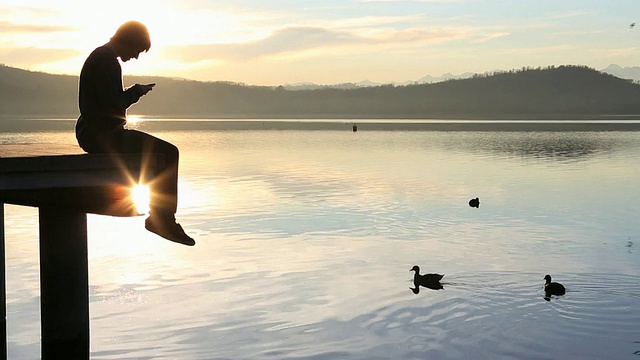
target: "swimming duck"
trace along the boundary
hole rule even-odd
[[[471,199],[469,202],[469,206],[472,207],[479,208],[479,199],[477,196],[475,199]]]
[[[445,276],[436,273],[420,274],[420,270],[419,266],[415,265],[410,271],[415,271],[414,276],[414,282],[415,286],[420,285],[431,288],[431,286],[426,285],[439,285],[440,280]]]
[[[547,296],[552,295],[564,295],[565,293],[565,288],[562,284],[555,282],[551,282],[551,276],[547,274],[544,278],[545,281],[544,290]]]

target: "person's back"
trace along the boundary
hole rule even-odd
[[[109,47],[104,45],[95,49],[86,60],[80,74],[78,103],[81,114],[76,125],[79,140],[122,129],[126,122],[126,108],[117,105],[113,98],[123,90],[121,69],[114,51]],[[117,78],[121,81],[113,81]]]

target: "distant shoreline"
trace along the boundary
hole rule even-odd
[[[530,114],[510,113],[488,114],[449,114],[445,113],[416,116],[409,116],[401,114],[389,114],[379,115],[365,114],[357,115],[350,113],[341,114],[337,113],[320,113],[314,114],[304,113],[294,114],[290,113],[276,114],[251,113],[213,114],[204,115],[196,114],[163,115],[159,114],[137,114],[129,111],[128,116],[139,116],[143,118],[154,119],[165,121],[183,120],[204,121],[244,121],[251,120],[262,121],[321,120],[331,122],[349,121],[384,120],[391,122],[405,121],[620,121],[635,120],[640,121],[640,114],[575,114],[569,113],[551,114]],[[76,120],[79,114],[63,115],[58,114],[47,116],[40,114],[0,114],[0,122],[4,120]]]
[[[266,119],[160,119],[158,120],[147,120],[128,125],[128,127],[148,131],[203,131],[208,130],[221,131],[258,130],[300,130],[353,131],[353,124],[357,125],[357,131],[491,131],[495,132],[500,131],[521,132],[544,131],[566,132],[575,131],[640,131],[640,121],[634,120],[594,120],[590,119],[574,120],[533,120],[527,121],[515,119],[509,120],[480,120],[422,119],[400,119],[396,120],[382,119],[285,119],[274,120]],[[44,131],[74,131],[76,119],[16,119],[0,118],[0,133]]]

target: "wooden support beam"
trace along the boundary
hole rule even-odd
[[[7,359],[7,327],[6,304],[6,267],[5,244],[4,212],[4,203],[0,201],[0,314],[1,320],[0,329],[2,345],[0,347],[0,358]]]
[[[129,192],[130,187],[140,181],[145,183],[154,177],[157,168],[163,166],[164,156],[156,154],[74,154],[30,157],[0,157],[0,276],[1,280],[0,310],[3,323],[1,331],[4,336],[2,359],[7,357],[6,318],[6,304],[4,220],[4,204],[39,207],[41,307],[41,359],[90,359],[90,334],[87,235],[87,213],[117,216],[139,216]]]
[[[89,359],[89,299],[87,237],[87,214],[79,211],[67,211],[52,207],[46,208],[40,207],[39,212],[40,246],[41,317],[42,359]]]

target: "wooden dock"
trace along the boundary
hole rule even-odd
[[[0,145],[0,307],[2,323],[0,331],[4,337],[0,350],[0,357],[7,358],[5,234],[4,227],[4,204],[10,204],[37,207],[39,211],[39,228],[41,300],[41,353],[43,359],[89,359],[89,297],[87,243],[87,213],[115,216],[139,216],[130,194],[131,187],[139,183],[146,183],[154,174],[154,170],[163,160],[161,155],[122,154],[117,156],[106,154],[85,154],[76,146]]]

